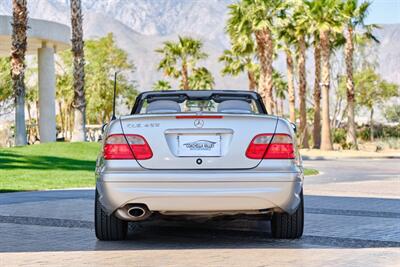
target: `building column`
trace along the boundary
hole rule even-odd
[[[38,49],[38,53],[39,97],[39,120],[40,142],[43,143],[48,142],[52,142],[56,141],[56,112],[55,108],[56,84],[55,68],[54,53],[54,47],[48,47],[44,41],[42,47]]]

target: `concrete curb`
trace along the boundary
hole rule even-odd
[[[312,156],[302,155],[302,160],[331,160],[350,159],[400,159],[400,156],[358,156]]]

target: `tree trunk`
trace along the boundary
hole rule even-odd
[[[61,127],[61,131],[63,135],[64,139],[65,137],[65,123],[63,110],[62,105],[61,99],[60,101],[58,101],[59,112]]]
[[[84,80],[85,76],[84,69],[85,62],[84,55],[83,30],[82,25],[81,0],[71,0],[71,9],[72,51],[74,59],[73,62],[73,73],[74,79],[73,83],[74,93],[74,99],[73,103],[74,113],[74,123],[73,132],[72,136],[71,141],[86,141],[86,126],[85,128],[86,120],[86,105],[84,85]]]
[[[315,68],[314,91],[314,95],[313,93],[314,101],[314,111],[313,134],[313,148],[320,148],[321,140],[321,110],[320,106],[321,96],[321,90],[320,86],[321,80],[321,53],[320,49],[319,44],[315,44],[314,47],[314,60]]]
[[[289,108],[289,120],[294,123],[296,122],[295,107],[295,92],[293,74],[293,59],[292,54],[290,50],[286,50],[286,60],[287,74],[288,88]]]
[[[64,118],[64,130],[63,135],[66,140],[68,138],[67,134],[68,126],[68,113],[67,104],[64,100],[63,110]]]
[[[39,101],[37,101],[39,100],[35,101],[36,117],[35,131],[36,135],[35,136],[35,140],[39,140],[39,120],[40,116],[39,111]]]
[[[13,83],[14,98],[15,104],[15,146],[22,146],[27,144],[26,128],[25,121],[25,85],[24,81],[25,71],[25,54],[27,46],[27,23],[28,17],[27,4],[27,0],[13,0],[13,10],[12,33],[11,56],[11,75]]]
[[[321,53],[321,61],[322,67],[321,71],[322,85],[322,121],[321,144],[321,150],[333,150],[332,142],[331,137],[330,120],[329,105],[329,99],[330,77],[330,57],[329,30],[320,31]]]
[[[66,110],[66,131],[65,135],[68,140],[70,140],[71,136],[70,132],[71,126],[71,114],[70,107],[71,106],[67,105]]]
[[[298,63],[299,83],[299,104],[300,122],[299,127],[300,139],[300,143],[302,148],[309,148],[308,141],[307,121],[306,100],[306,91],[307,87],[306,82],[306,68],[305,64],[306,58],[306,48],[305,37],[301,36],[298,41],[299,49]]]
[[[33,136],[34,128],[31,126],[33,125],[31,113],[31,106],[29,102],[28,101],[26,105],[28,116],[28,134],[28,138],[27,136],[28,144],[34,143],[33,142]]]
[[[73,114],[74,110],[72,106],[73,105],[71,105],[68,110],[69,116],[69,138],[71,141],[72,137],[73,128],[74,112]]]
[[[332,133],[333,132],[334,132],[336,128],[340,125],[340,114],[342,111],[342,105],[343,99],[341,95],[340,97],[339,91],[339,87],[336,87],[334,94],[336,96],[336,100],[335,107],[334,107],[332,119],[330,125]]]
[[[184,63],[182,65],[182,85],[184,90],[189,90],[189,86],[188,73],[187,65],[188,64]]]
[[[374,109],[372,106],[370,113],[370,139],[372,143],[374,140],[374,124],[373,119]]]
[[[249,90],[252,91],[256,91],[257,87],[257,85],[254,75],[254,73],[250,71],[247,72],[247,73],[249,84]]]
[[[355,92],[353,76],[353,53],[354,49],[353,38],[353,30],[350,25],[347,29],[346,43],[345,48],[346,75],[347,101],[348,123],[348,128],[346,142],[351,145],[354,149],[358,150],[356,131],[355,118]]]
[[[272,66],[273,58],[273,44],[272,35],[269,29],[265,28],[265,29],[257,31],[256,34],[257,50],[260,63],[260,78],[258,88],[264,98],[265,103],[268,114],[273,114],[275,104],[273,97],[273,83],[272,76],[273,70]]]

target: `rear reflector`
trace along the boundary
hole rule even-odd
[[[176,119],[222,119],[223,117],[224,116],[216,115],[190,115],[186,116],[184,115],[182,116],[176,116]]]
[[[281,134],[279,133],[274,135],[272,134],[262,134],[255,136],[249,145],[246,152],[246,157],[253,159],[294,159],[295,155],[294,150],[292,138],[287,134]],[[272,137],[274,139],[271,141]]]
[[[115,159],[131,159],[144,160],[152,158],[153,154],[151,149],[144,137],[139,135],[127,134],[125,139],[124,134],[115,134],[107,137],[104,147],[104,158],[108,160]]]

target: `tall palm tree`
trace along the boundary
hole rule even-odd
[[[189,77],[189,84],[190,88],[196,90],[213,89],[213,88],[215,84],[214,79],[210,71],[204,67],[200,67],[202,68],[197,68],[193,70],[193,74]]]
[[[13,85],[13,89],[15,98],[15,146],[21,146],[26,145],[27,141],[25,119],[25,98],[26,90],[24,81],[25,75],[25,54],[27,47],[27,23],[28,21],[27,0],[13,0],[13,10],[12,33],[11,56],[11,73]]]
[[[203,45],[201,41],[188,37],[183,37],[179,36],[178,42],[174,42],[168,41],[163,43],[163,47],[155,50],[158,53],[162,54],[163,57],[160,62],[158,66],[158,70],[163,70],[165,75],[169,77],[177,78],[181,77],[181,85],[182,89],[187,90],[190,88],[189,83],[190,72],[195,68],[197,61],[207,58],[208,56],[206,53],[202,52],[202,47]]]
[[[299,89],[298,93],[299,97],[299,106],[300,122],[299,126],[300,140],[300,144],[302,148],[309,148],[308,140],[307,117],[306,102],[307,90],[306,67],[306,57],[307,41],[309,34],[310,27],[309,23],[310,21],[310,17],[309,13],[308,6],[299,1],[297,5],[294,8],[293,20],[294,22],[294,30],[296,38],[295,43],[297,55],[297,65],[299,85]]]
[[[299,88],[298,92],[299,98],[299,111],[300,119],[299,128],[300,140],[300,144],[302,148],[309,148],[308,141],[307,116],[306,105],[307,84],[306,83],[306,41],[304,35],[300,35],[298,39],[298,48],[297,46],[298,51],[297,60],[298,64],[297,64],[299,83]]]
[[[312,42],[314,53],[314,86],[313,99],[314,101],[313,106],[314,110],[313,115],[313,148],[320,148],[321,142],[321,46],[319,36],[319,31],[317,28],[316,31],[312,32],[313,38]],[[337,49],[341,48],[344,44],[344,40],[343,35],[339,32],[335,32],[330,35],[330,51],[333,52]]]
[[[286,66],[287,86],[289,102],[289,120],[294,123],[296,122],[295,101],[296,103],[294,80],[294,72],[293,47],[296,40],[296,35],[294,29],[294,21],[292,16],[288,16],[284,21],[284,25],[278,29],[278,37],[281,42],[280,43],[279,48],[284,51],[286,58]]]
[[[167,81],[163,80],[159,80],[153,84],[153,90],[158,91],[171,90],[172,88],[171,84]]]
[[[334,32],[341,32],[342,16],[340,12],[342,3],[340,0],[316,0],[312,1],[305,1],[305,3],[309,8],[312,19],[311,32],[318,31],[321,48],[321,74],[322,108],[322,118],[321,141],[321,150],[333,150],[330,125],[329,100],[330,76],[330,56],[331,52],[330,43],[330,35]]]
[[[248,86],[250,91],[256,91],[257,87],[257,83],[256,79],[257,73],[259,70],[259,64],[255,63],[253,59],[253,53],[246,54],[248,53],[240,53],[230,50],[225,50],[221,56],[219,57],[219,61],[224,63],[224,66],[221,72],[223,76],[227,75],[238,76],[241,72],[246,72],[247,74],[249,84]]]
[[[321,89],[320,85],[321,81],[321,51],[319,38],[318,33],[315,33],[313,37],[314,59],[314,88],[313,97],[314,103],[313,126],[313,148],[320,148],[321,140],[321,107],[320,103],[321,99]]]
[[[266,103],[267,111],[272,114],[274,109],[272,72],[273,74],[272,64],[273,60],[274,48],[272,33],[273,28],[276,27],[277,20],[285,16],[286,4],[284,0],[243,0],[229,6],[229,16],[227,24],[227,31],[231,38],[234,39],[255,40],[258,58],[260,63],[260,76],[258,89],[263,96]],[[234,50],[244,50],[240,47],[233,47]],[[249,41],[245,41],[237,43],[249,43]]]
[[[275,91],[275,95],[277,102],[276,108],[276,112],[279,116],[283,116],[284,114],[284,105],[283,103],[286,98],[286,94],[288,90],[288,84],[284,79],[282,74],[275,70],[273,72],[273,80]]]
[[[355,116],[355,94],[353,74],[353,64],[354,42],[354,30],[358,27],[366,29],[365,36],[377,41],[375,37],[371,33],[371,31],[375,25],[365,26],[365,19],[368,13],[368,9],[370,6],[370,2],[364,2],[360,5],[358,5],[358,0],[346,0],[342,11],[345,17],[345,36],[346,40],[345,49],[346,77],[347,105],[347,115],[348,125],[346,142],[352,145],[353,149],[358,149],[356,133]]]
[[[86,103],[84,85],[85,76],[84,67],[85,65],[82,19],[81,0],[71,0],[70,4],[71,12],[72,40],[73,68],[73,78],[74,99],[73,103],[74,113],[74,128],[72,136],[71,141],[86,141]]]

